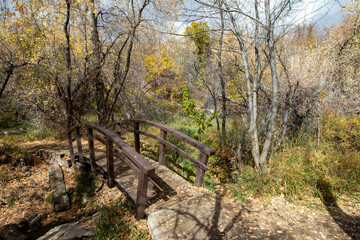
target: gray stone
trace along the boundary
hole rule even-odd
[[[79,172],[83,171],[86,171],[86,166],[83,164],[79,162],[75,162],[74,167],[75,171]]]
[[[65,211],[70,209],[70,203],[68,195],[66,191],[63,174],[62,170],[58,164],[53,164],[49,169],[49,175],[50,185],[51,189],[53,192],[52,196],[54,205],[54,211],[57,212]]]
[[[23,129],[21,128],[18,130],[13,130],[0,132],[0,135],[10,135],[8,134],[20,135],[25,132],[27,132]]]
[[[44,235],[41,237],[37,239],[39,240],[62,240],[85,239],[89,239],[94,235],[92,227],[99,217],[99,213],[97,213],[92,216],[73,223],[67,223],[56,227],[50,230]]]
[[[87,204],[91,199],[91,197],[86,194],[82,197],[82,202],[83,204]]]
[[[116,191],[112,190],[114,191],[108,191],[108,193],[109,197],[114,198],[118,195],[118,191],[114,190]]]
[[[44,215],[38,215],[34,213],[31,214],[22,219],[18,225],[20,230],[24,233],[34,232],[39,230],[41,227],[42,226],[41,221]]]
[[[74,222],[76,223],[69,223],[58,226],[54,228],[49,231],[43,236],[37,239],[40,240],[62,240],[83,239],[90,239],[93,234],[94,233],[90,230],[86,229],[78,222]]]
[[[30,220],[29,221],[29,226],[31,230],[32,231],[36,231],[40,229],[42,225],[41,223],[42,217],[42,215],[37,215],[37,216]]]
[[[41,159],[50,164],[57,164],[63,167],[71,167],[71,161],[67,156],[66,154],[57,152],[57,151],[43,149],[39,149],[38,151],[38,155],[39,155]]]
[[[95,182],[95,191],[98,192],[101,190],[104,184],[104,181],[100,179],[96,179]]]

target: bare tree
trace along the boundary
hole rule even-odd
[[[277,40],[285,34],[279,26],[285,21],[291,10],[293,5],[300,1],[291,1],[287,0],[272,2],[268,0],[262,1],[258,0],[242,2],[243,1],[229,1],[223,0],[220,5],[217,1],[209,1],[195,0],[200,4],[207,7],[224,11],[228,28],[236,38],[241,59],[242,69],[246,83],[246,90],[249,125],[248,133],[251,141],[252,156],[256,166],[266,172],[267,168],[266,165],[274,134],[279,104],[279,82],[277,56]],[[270,96],[271,103],[266,122],[266,128],[262,144],[260,140],[258,122],[258,106],[259,90],[266,89]],[[271,83],[271,88],[267,87],[268,82],[264,81],[264,76],[269,71],[269,79]]]

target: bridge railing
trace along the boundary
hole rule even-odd
[[[201,186],[204,178],[205,172],[208,168],[207,164],[209,156],[214,155],[215,151],[196,140],[178,131],[161,124],[150,121],[145,120],[133,119],[128,119],[114,122],[108,125],[108,128],[113,128],[116,133],[120,133],[123,131],[133,132],[134,134],[135,148],[136,152],[140,153],[140,134],[149,137],[158,141],[159,143],[159,157],[158,162],[164,166],[166,159],[165,152],[166,154],[166,146],[174,150],[181,155],[189,160],[196,165],[197,169],[194,185],[198,187]],[[200,155],[199,159],[197,159],[167,140],[167,135],[170,134],[175,137],[200,150]],[[160,137],[140,130],[140,123],[155,127],[160,130]],[[125,129],[120,126],[123,123],[128,123],[133,122],[133,129]]]
[[[136,201],[135,203],[136,207],[136,214],[138,219],[143,218],[144,216],[144,212],[147,199],[147,192],[149,177],[155,173],[155,169],[149,162],[144,159],[144,157],[137,152],[118,136],[114,133],[107,129],[97,125],[89,123],[85,123],[75,127],[68,132],[69,145],[71,158],[74,162],[74,152],[72,134],[75,130],[79,160],[82,164],[84,161],[84,157],[81,139],[81,129],[87,129],[87,134],[90,156],[90,163],[92,171],[98,170],[103,174],[107,173],[108,185],[111,189],[115,183],[114,178],[114,155],[122,159],[137,175],[138,181]],[[94,138],[106,146],[106,172],[101,171],[96,164],[94,142]],[[100,133],[103,137],[95,135],[94,131]]]

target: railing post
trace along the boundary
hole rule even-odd
[[[106,138],[106,143],[107,167],[108,187],[110,188],[114,187],[114,168],[113,147],[113,143],[107,136]]]
[[[135,149],[139,154],[140,152],[140,136],[138,132],[136,131],[139,131],[139,122],[135,121],[137,122],[134,122],[134,137],[135,145]]]
[[[76,130],[77,145],[78,149],[79,161],[80,163],[84,163],[84,160],[82,147],[81,138],[80,127],[77,127],[75,128]]]
[[[68,135],[68,140],[70,155],[72,163],[74,164],[74,150],[71,136],[71,132],[69,132]]]
[[[139,220],[143,218],[147,200],[147,194],[148,182],[149,180],[147,172],[145,172],[143,168],[140,168],[138,174],[138,186],[137,190],[136,207],[136,218]]]
[[[198,166],[196,176],[194,184],[197,187],[201,187],[203,180],[205,172],[204,170],[199,167]],[[206,154],[202,152],[201,152],[199,161],[200,161],[206,165],[207,165],[208,160],[209,156]]]
[[[164,165],[166,160],[166,145],[165,145],[161,143],[159,143],[159,164]],[[165,140],[166,140],[167,136],[167,132],[163,130],[160,130],[160,137]]]
[[[93,132],[92,128],[88,127],[88,140],[90,153],[90,157],[91,171],[95,172],[96,170],[95,157],[94,140]]]

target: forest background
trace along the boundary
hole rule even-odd
[[[301,9],[302,1],[281,0],[277,1],[215,1],[197,0],[184,2],[175,0],[171,1],[132,0],[128,1],[62,0],[2,0],[0,8],[0,80],[1,128],[5,130],[22,127],[27,131],[25,135],[8,138],[7,142],[50,137],[64,138],[68,129],[79,123],[89,121],[105,125],[114,120],[132,118],[148,119],[166,124],[195,138],[216,150],[216,155],[210,158],[205,185],[216,192],[218,184],[227,184],[235,198],[246,201],[247,197],[282,194],[287,197],[301,199],[305,196],[320,196],[319,185],[329,185],[337,197],[346,196],[359,200],[360,168],[360,83],[359,79],[360,27],[360,1],[353,1],[342,8],[346,16],[338,25],[320,28],[310,23],[303,23],[296,17]],[[183,167],[178,172],[190,180],[194,170],[186,160],[169,151],[169,158]],[[156,157],[156,147],[150,144],[142,147],[146,155]],[[184,31],[172,31],[176,21],[185,23]]]

